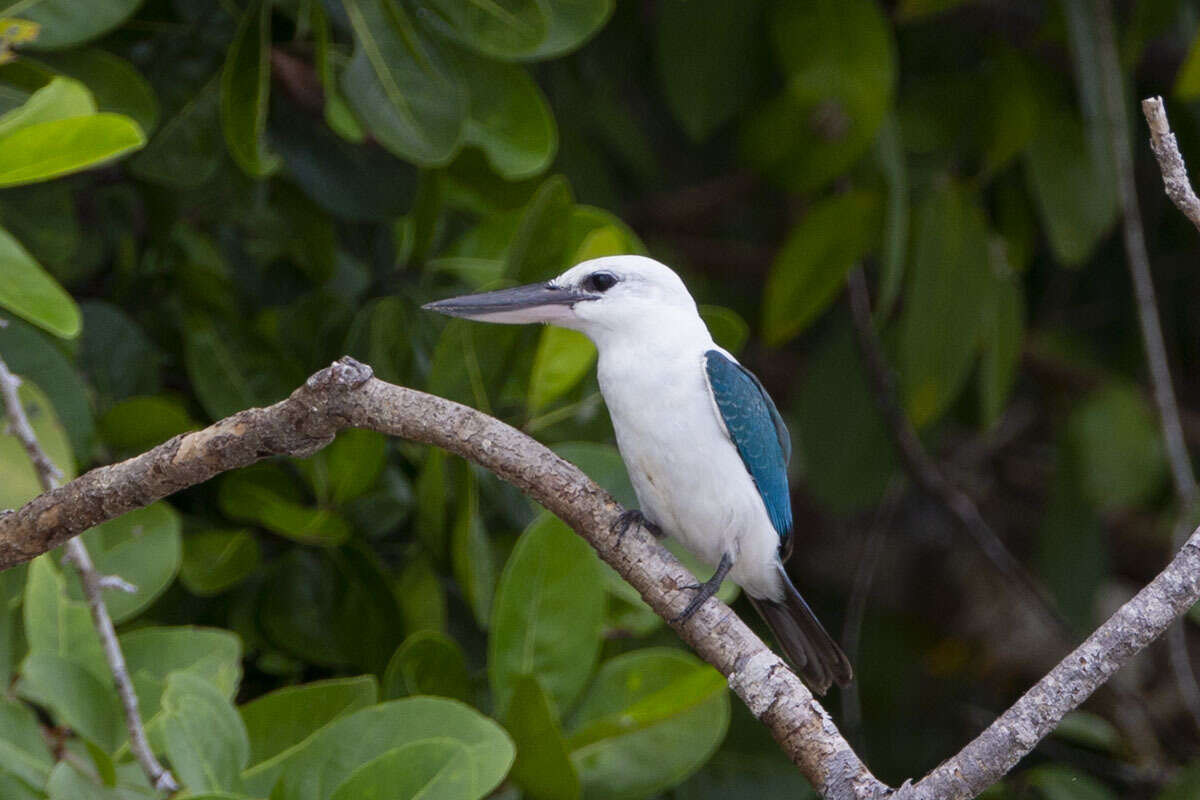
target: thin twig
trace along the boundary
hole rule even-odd
[[[1200,202],[1191,185],[1185,163],[1178,147],[1175,135],[1171,131],[1162,98],[1157,96],[1142,100],[1141,107],[1151,132],[1151,147],[1157,160],[1163,177],[1165,192],[1178,209],[1200,230]]]
[[[1116,169],[1117,186],[1122,214],[1122,232],[1127,261],[1135,292],[1136,307],[1152,388],[1176,494],[1179,500],[1181,520],[1190,520],[1197,498],[1197,484],[1188,453],[1161,326],[1137,195],[1132,146],[1129,139],[1123,80],[1116,45],[1110,0],[1095,0],[1095,18],[1099,61],[1109,140]],[[1186,633],[1181,622],[1168,633],[1168,657],[1179,693],[1195,724],[1200,727],[1200,689],[1187,650]],[[1180,547],[1188,532],[1182,523],[1173,527],[1172,544],[1176,548]],[[1187,192],[1192,193],[1181,157],[1178,162]],[[1169,188],[1173,184],[1163,173]]]
[[[646,532],[630,530],[619,543],[612,526],[623,509],[582,472],[518,430],[473,409],[431,395],[375,380],[369,369],[349,358],[315,374],[289,398],[270,407],[243,411],[202,430],[178,436],[139,456],[91,471],[0,517],[0,570],[29,559],[92,526],[226,471],[276,455],[308,456],[329,443],[337,432],[353,426],[441,447],[475,462],[516,486],[571,526],[639,593],[655,613],[671,621],[688,602],[694,577]],[[1200,598],[1200,530],[1195,532],[1168,567],[964,749],[917,782],[892,790],[873,776],[839,732],[830,716],[786,665],[722,601],[712,597],[687,622],[670,624],[685,642],[729,679],[729,686],[767,728],[823,797],[839,800],[967,800],[997,781],[1076,707]]]
[[[180,788],[170,771],[163,767],[154,755],[147,740],[136,694],[117,637],[114,626],[103,599],[103,589],[114,588],[135,593],[135,587],[116,576],[103,576],[98,573],[82,540],[76,537],[66,542],[67,558],[75,567],[79,574],[83,591],[124,711],[131,751],[152,785],[160,791],[174,792]],[[63,474],[41,447],[25,412],[18,393],[20,381],[9,369],[5,361],[0,357],[0,389],[12,431],[29,455],[44,491],[48,492],[59,487]]]
[[[854,266],[847,275],[847,293],[855,335],[868,373],[876,403],[884,417],[888,430],[908,473],[923,491],[941,503],[951,514],[1001,575],[1028,600],[1028,605],[1037,611],[1047,626],[1069,637],[1074,634],[1043,590],[1024,568],[987,522],[972,499],[963,491],[948,480],[924,447],[907,415],[898,402],[893,373],[886,361],[871,314],[869,292],[862,266]]]

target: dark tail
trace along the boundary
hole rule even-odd
[[[806,602],[792,584],[781,564],[780,569],[785,588],[785,594],[782,602],[754,598],[750,598],[756,609],[768,624],[785,653],[806,683],[815,692],[823,696],[833,682],[844,688],[852,681],[853,673],[849,660],[816,617]]]

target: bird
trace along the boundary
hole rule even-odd
[[[618,447],[640,507],[623,512],[614,524],[619,542],[630,528],[640,523],[657,536],[669,535],[715,570],[710,580],[690,587],[695,593],[674,622],[685,621],[716,592],[726,576],[742,588],[810,689],[823,696],[833,683],[846,687],[854,676],[849,660],[796,589],[784,568],[795,538],[787,471],[791,448],[790,435],[772,399],[757,377],[714,341],[682,279],[666,265],[641,255],[617,255],[583,261],[549,281],[441,300],[423,305],[424,309],[463,319],[508,324],[545,323],[581,332],[596,345],[598,385],[610,415]]]

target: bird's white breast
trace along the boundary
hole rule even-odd
[[[600,348],[598,379],[613,423],[618,445],[644,514],[703,561],[715,566],[727,552],[735,563],[729,577],[754,597],[778,599],[782,592],[775,566],[779,540],[755,485],[716,412],[704,369],[704,352],[714,346],[710,339],[687,342],[671,341],[658,337],[650,341]]]

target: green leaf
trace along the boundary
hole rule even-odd
[[[174,672],[168,675],[161,706],[165,714],[159,723],[166,751],[176,776],[190,792],[238,791],[241,787],[240,774],[248,761],[250,749],[245,726],[227,697],[209,682],[187,672]]]
[[[135,616],[154,602],[174,580],[181,564],[181,522],[175,510],[165,502],[157,502],[151,505],[131,511],[85,532],[82,537],[100,574],[117,575],[137,587],[136,593],[116,591],[106,593],[105,598],[110,617],[118,624]],[[72,598],[83,603],[84,597],[78,579],[71,569],[68,587]]]
[[[815,190],[848,169],[868,150],[891,105],[895,85],[896,57],[890,26],[874,0],[821,0],[817,2],[777,4],[771,19],[771,36],[774,53],[785,75],[786,89],[756,112],[743,130],[742,148],[752,164],[800,193]]]
[[[45,787],[49,800],[126,800],[127,795],[120,789],[111,784],[106,784],[102,778],[89,770],[85,772],[86,767],[80,762],[62,761],[54,768]]]
[[[0,508],[17,508],[43,492],[39,476],[21,442],[9,431],[7,413],[0,413],[0,497]],[[51,461],[69,477],[74,474],[74,464],[69,441],[49,401],[37,386],[24,380],[18,391],[18,395],[38,441]]]
[[[1027,781],[1037,789],[1039,795],[1046,800],[1116,800],[1116,795],[1100,781],[1072,767],[1060,764],[1046,764],[1027,771],[1024,775]]]
[[[654,648],[630,652],[604,663],[571,721],[568,733],[572,759],[582,780],[584,797],[644,798],[681,781],[708,760],[724,738],[729,719],[729,704],[724,678],[712,668],[680,650]]]
[[[1057,451],[1056,468],[1050,487],[1048,502],[1037,533],[1034,563],[1045,584],[1051,591],[1059,609],[1078,631],[1090,630],[1094,625],[1097,592],[1112,573],[1106,532],[1094,506],[1083,493],[1081,468],[1087,468],[1073,456],[1070,447],[1060,446]]]
[[[52,403],[54,412],[67,434],[76,461],[92,458],[91,450],[94,436],[94,426],[89,398],[90,389],[58,344],[43,333],[19,319],[9,317],[7,326],[0,329],[0,351],[12,371],[23,379],[34,382]],[[58,465],[73,477],[74,465],[68,461]]]
[[[67,596],[66,579],[55,563],[53,555],[45,554],[31,562],[27,575],[22,606],[25,634],[31,654],[44,653],[72,660],[90,672],[99,684],[106,685],[111,680],[106,661],[88,609],[84,603],[72,600]]]
[[[142,0],[96,0],[88,3],[87,13],[81,13],[78,4],[72,0],[34,0],[25,2],[17,1],[0,8],[0,16],[17,16],[39,24],[41,28],[36,39],[25,45],[31,49],[54,50],[72,47],[98,37],[120,25],[141,5]]]
[[[378,481],[386,463],[387,437],[380,433],[359,429],[351,429],[341,432],[334,441],[314,456],[297,462],[319,500],[336,506],[340,506],[368,492]]]
[[[488,675],[497,709],[508,709],[513,683],[522,675],[535,675],[559,708],[567,708],[580,693],[598,658],[605,596],[597,557],[589,545],[555,517],[544,513],[527,528],[516,544],[502,574],[490,629],[488,659]]]
[[[1096,154],[1077,115],[1070,110],[1041,113],[1026,153],[1025,166],[1026,177],[1053,251],[1058,261],[1067,266],[1078,266],[1086,262],[1118,217],[1115,168],[1108,153]]]
[[[35,124],[96,114],[96,106],[91,94],[83,83],[68,78],[56,77],[43,87],[34,92],[24,104],[0,117],[0,137],[6,136],[22,128]]]
[[[257,765],[296,751],[328,724],[358,710],[374,705],[378,699],[379,689],[374,676],[363,676],[333,679],[279,689],[262,696],[238,708],[249,738],[250,763]]]
[[[112,752],[118,747],[124,735],[122,714],[110,682],[102,681],[74,660],[48,651],[34,651],[21,664],[21,679],[17,688],[21,695],[52,710],[55,718],[93,742],[106,752]]]
[[[0,187],[15,186],[54,178],[105,164],[144,146],[147,140],[137,123],[125,116],[111,113],[100,113],[89,116],[83,116],[37,123],[18,129],[0,138]]]
[[[242,645],[238,635],[226,630],[188,626],[142,628],[119,635],[119,642],[137,689],[143,718],[149,720],[159,712],[168,675],[185,671],[212,684],[224,697],[231,698],[235,695],[241,676]]]
[[[438,448],[428,448],[416,482],[416,529],[421,542],[435,560],[445,563],[450,551],[448,534],[446,452]]]
[[[1120,753],[1123,745],[1121,734],[1112,723],[1100,716],[1086,711],[1075,710],[1066,714],[1054,730],[1053,735],[1057,738],[1098,751],[1114,754]]]
[[[655,57],[658,75],[669,109],[689,137],[700,143],[741,110],[755,94],[762,76],[760,52],[762,32],[759,28],[763,7],[759,0],[731,3],[724,0],[668,0],[658,6]]]
[[[106,444],[119,454],[140,454],[176,435],[203,427],[188,412],[184,404],[179,398],[165,395],[131,397],[112,406],[98,421],[99,432]]]
[[[257,539],[252,532],[244,529],[223,530],[213,529],[187,535],[183,541],[183,560],[180,572],[180,581],[193,594],[204,597],[220,594],[241,583],[256,571],[260,562],[260,550]]]
[[[914,235],[914,246],[905,298],[904,314],[899,323],[897,366],[901,376],[904,404],[914,424],[921,428],[941,415],[958,393],[970,372],[984,328],[985,310],[989,307],[996,284],[989,261],[990,241],[986,222],[976,194],[951,184],[929,195],[918,211]]]
[[[573,800],[579,797],[581,790],[579,776],[571,760],[556,711],[551,700],[534,676],[521,676],[514,684],[511,704],[504,722],[517,747],[517,755],[510,777],[529,797],[539,800]]]
[[[1179,68],[1172,92],[1180,100],[1193,100],[1200,96],[1200,33],[1191,42],[1187,54]]]
[[[763,335],[769,344],[778,345],[799,334],[838,297],[848,271],[879,243],[882,205],[876,193],[859,190],[838,195],[813,205],[803,219],[792,229],[775,259],[763,291]]]
[[[597,356],[596,348],[587,337],[578,332],[546,325],[541,331],[530,378],[528,406],[531,414],[535,414],[570,390],[589,374]]]
[[[467,110],[467,95],[439,50],[438,43],[423,36],[401,6],[388,0],[344,0],[344,6],[354,31],[356,47],[353,58],[341,76],[340,86],[349,105],[383,146],[396,156],[423,166],[436,166],[448,163],[458,149],[464,133]]]
[[[451,738],[438,737],[407,743],[391,750],[355,770],[331,795],[331,800],[439,800],[475,800],[487,794],[475,789],[470,750],[463,744]]]
[[[74,301],[9,232],[0,226],[0,269],[7,278],[0,286],[0,306],[61,337],[72,338],[78,335],[81,329],[81,315]]]
[[[325,97],[324,117],[328,126],[346,141],[359,144],[365,139],[365,130],[350,110],[337,84],[331,46],[332,36],[326,12],[320,3],[312,3],[308,6],[310,15],[309,22],[313,30],[314,46],[314,59]]]
[[[1159,430],[1147,400],[1136,387],[1113,383],[1092,392],[1072,413],[1067,423],[1067,436],[1077,463],[1078,474],[1085,497],[1095,508],[1108,512],[1144,505],[1157,497],[1167,478],[1167,468]]]
[[[441,698],[417,697],[380,704],[335,721],[320,731],[306,749],[304,758],[291,761],[271,795],[272,800],[323,800],[360,767],[404,745],[430,739],[449,738],[467,748],[473,770],[472,788],[479,796],[487,795],[502,779],[513,761],[514,749],[509,738],[498,725],[469,707],[455,701]]]
[[[249,735],[252,767],[242,774],[244,790],[256,796],[267,796],[282,772],[293,759],[302,758],[306,748],[316,735],[332,722],[358,710],[375,704],[378,698],[378,687],[373,676],[362,676],[354,678],[335,679],[279,689],[257,699],[239,709]]]
[[[464,55],[457,61],[469,91],[469,104],[465,135],[465,142],[481,149],[494,169],[507,180],[519,180],[540,174],[549,167],[557,150],[558,138],[553,115],[543,94],[526,70],[520,66],[503,64]]]
[[[404,622],[403,629],[411,634],[421,631],[442,631],[446,628],[447,612],[446,591],[441,579],[434,569],[427,553],[408,559],[398,577],[396,589]]]
[[[547,59],[564,55],[580,47],[601,29],[612,13],[615,5],[614,0],[547,0],[538,4],[547,14],[547,31],[539,46],[532,51],[525,54],[524,59],[530,61]]]
[[[479,2],[462,2],[458,0],[431,0],[427,5],[427,18],[436,29],[450,38],[486,56],[497,59],[518,60],[534,52],[546,37],[549,23],[549,5],[535,0],[483,0]]]
[[[450,548],[452,572],[479,626],[486,629],[492,612],[496,583],[495,557],[480,515],[477,483],[469,464],[461,463],[460,467],[463,478],[458,487],[459,497],[455,520],[451,531]]]
[[[170,118],[148,143],[145,149],[130,161],[130,169],[138,178],[167,186],[181,188],[195,188],[207,182],[216,172],[222,161],[224,150],[220,125],[220,96],[218,79],[214,78],[207,83]]]
[[[350,525],[336,512],[326,509],[309,507],[289,497],[279,494],[276,487],[262,480],[267,470],[240,470],[226,475],[221,480],[218,492],[218,501],[223,512],[231,518],[245,522],[257,522],[274,533],[303,543],[330,546],[345,542],[351,535]]]
[[[943,13],[962,4],[968,0],[901,0],[897,12],[898,21],[911,22],[918,19]]]
[[[55,72],[83,82],[92,93],[98,110],[122,114],[135,120],[145,133],[150,134],[158,125],[160,113],[158,101],[153,88],[143,75],[127,61],[99,48],[86,48],[41,54],[37,60]]]
[[[267,151],[265,134],[270,92],[271,3],[267,0],[256,0],[247,6],[227,54],[221,76],[221,112],[223,131],[230,153],[241,168],[252,178],[265,177],[278,170],[280,159]]]
[[[159,374],[164,357],[162,352],[142,327],[116,305],[104,301],[88,300],[80,304],[83,320],[83,331],[76,354],[76,363],[98,395],[97,406],[105,409],[112,402],[138,395],[154,395],[160,391],[161,385]],[[173,396],[164,395],[162,399],[176,403],[180,402]],[[147,419],[145,424],[154,425]]]
[[[615,446],[610,444],[586,441],[562,442],[552,445],[551,449],[561,457],[577,466],[595,482],[611,494],[619,503],[627,508],[635,507],[637,502],[624,462]]]
[[[423,630],[413,633],[397,649],[388,664],[381,687],[383,698],[390,699],[418,695],[429,695],[445,697],[469,703],[472,695],[471,681],[462,649],[455,640],[438,631]]]
[[[887,188],[887,198],[883,221],[880,261],[880,284],[874,310],[874,318],[881,323],[889,318],[901,288],[908,246],[910,214],[909,179],[898,126],[893,115],[888,117],[881,127],[874,146],[874,155]]]
[[[1155,800],[1190,800],[1195,797],[1200,790],[1200,763],[1192,761],[1189,765],[1178,771],[1164,790],[1157,796]]]
[[[228,331],[200,313],[188,314],[184,330],[184,355],[189,379],[200,402],[213,419],[220,419],[251,407],[269,405],[287,395],[299,381],[280,365],[278,358],[259,342],[246,340]]]
[[[568,222],[574,203],[569,184],[564,177],[555,175],[547,179],[540,186],[523,211],[507,252],[505,274],[523,283],[544,279],[561,271],[569,234]]]
[[[717,345],[736,355],[742,351],[750,336],[750,328],[748,323],[733,309],[715,305],[699,305],[699,312]]]
[[[14,699],[0,699],[0,774],[6,773],[32,786],[43,786],[50,775],[54,762],[54,758],[41,731],[38,720],[32,708]]]
[[[1005,408],[1018,373],[1024,330],[1024,298],[1021,284],[1012,276],[997,279],[993,290],[994,301],[985,320],[983,335],[983,348],[979,376],[980,412],[986,427],[998,421]]]

